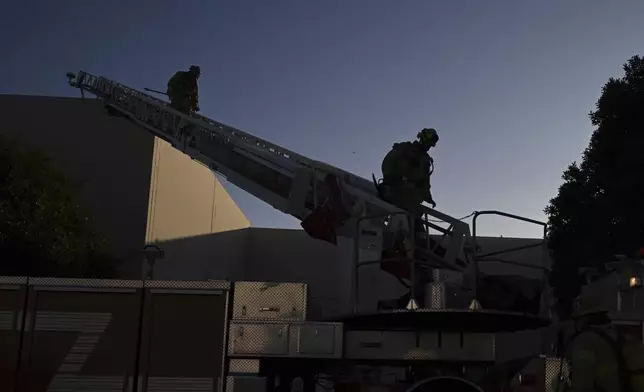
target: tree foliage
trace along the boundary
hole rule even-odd
[[[624,77],[612,78],[604,85],[595,110],[590,113],[591,123],[595,128],[588,146],[583,153],[580,163],[573,162],[563,173],[563,183],[545,210],[549,221],[549,248],[554,263],[550,281],[558,301],[560,314],[566,316],[570,313],[572,300],[578,294],[582,282],[578,274],[578,267],[602,268],[606,262],[613,261],[616,254],[631,254],[640,247],[644,246],[644,58],[635,55],[624,64]]]
[[[91,217],[80,205],[78,201],[79,186],[54,166],[49,158],[42,151],[32,148],[17,140],[0,134],[0,275],[45,276],[96,277],[110,276],[114,271],[114,263],[108,252],[108,244],[105,238],[94,230]]]

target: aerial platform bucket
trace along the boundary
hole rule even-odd
[[[335,175],[327,174],[324,181],[328,195],[328,199],[320,206],[311,212],[301,223],[302,228],[312,237],[318,239],[337,245],[337,235],[336,228],[342,225],[348,217],[344,207],[342,190],[339,181]]]

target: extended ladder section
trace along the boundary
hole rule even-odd
[[[109,112],[124,117],[168,142],[181,151],[225,177],[228,181],[281,211],[296,217],[311,236],[332,242],[336,242],[336,236],[355,237],[360,235],[358,223],[368,217],[381,220],[389,214],[404,212],[397,207],[381,199],[378,194],[377,185],[373,182],[325,163],[308,158],[250,134],[202,116],[182,114],[169,106],[166,102],[108,79],[81,71],[77,74],[68,73],[70,86],[92,94],[104,102]],[[445,222],[448,228],[426,221],[425,224],[443,232],[447,242],[436,258],[459,270],[456,261],[462,254],[463,248],[470,238],[469,225],[433,209],[426,208],[425,216],[433,220]],[[306,220],[322,210],[327,211],[316,220],[328,226],[326,234],[310,228]],[[426,250],[434,254],[437,244]]]

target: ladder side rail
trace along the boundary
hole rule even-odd
[[[273,170],[281,173],[286,176],[293,177],[298,167],[291,162],[276,155],[272,155],[265,150],[257,149],[253,149],[252,146],[234,143],[224,143],[227,145],[235,152],[261,164],[269,167]],[[197,149],[205,148],[207,143],[219,143],[218,138],[209,129],[197,127],[197,131],[201,133],[204,138],[199,138],[197,142]],[[212,156],[211,159],[215,160]]]
[[[234,139],[228,138],[211,129],[210,127],[204,127],[200,122],[193,121],[199,130],[206,135],[207,140],[219,139],[224,144],[231,144],[235,150],[253,160],[258,162],[257,155],[262,156],[260,163],[287,176],[293,177],[298,167],[294,167],[293,162],[280,155],[268,153],[265,149],[253,148],[256,145],[245,143],[234,143]],[[155,106],[160,106],[158,110],[166,110],[175,115],[181,118],[191,120],[191,118],[171,108],[161,101],[105,78],[94,78],[103,82],[98,89],[91,85],[87,85],[87,90],[93,93],[103,92],[102,97],[118,95],[118,90],[123,90],[125,95],[137,98],[142,101],[148,101]],[[318,169],[314,171],[319,182],[323,182],[326,175],[325,170],[335,171],[334,175],[342,174],[342,178],[346,181],[347,177],[354,179],[353,184],[356,179],[363,181],[361,185],[367,184],[367,190],[375,189],[372,182],[344,171],[323,163],[318,163],[316,166],[323,168],[323,170]],[[182,151],[186,148],[181,148],[182,142],[175,137],[174,146]],[[212,121],[222,128],[228,128],[236,132],[244,133],[228,126]],[[210,157],[210,160],[217,166],[221,166],[220,160]],[[373,193],[368,199],[376,200],[380,203],[381,199]],[[257,196],[257,191],[251,193]],[[278,166],[275,161],[280,161]],[[275,207],[283,211],[281,207]],[[314,193],[311,188],[310,193]]]
[[[95,86],[89,85],[84,85],[85,89],[101,97],[107,101],[114,98],[118,102],[122,102],[121,99],[127,100],[127,97],[136,98],[136,101],[141,101],[146,102],[157,108],[157,110],[165,111],[182,120],[186,123],[190,122],[195,126],[207,129],[213,133],[213,137],[215,137],[225,144],[233,143],[233,139],[219,129],[212,129],[207,124],[195,119],[180,112],[171,107],[165,102],[152,97],[129,87],[99,76],[98,81]]]
[[[230,126],[224,124],[198,114],[193,114],[194,117],[210,125],[230,134],[230,136],[240,139],[245,143],[257,146],[270,152],[291,160],[301,161],[297,163],[305,163],[307,159],[282,147],[275,144],[271,143]]]
[[[238,153],[242,154],[255,161],[261,160],[263,165],[270,166],[273,170],[278,171],[287,176],[292,177],[298,168],[293,162],[280,155],[273,154],[264,149],[260,148],[255,145],[243,142],[238,144],[234,138],[228,138],[224,133],[223,135],[210,127],[206,127],[199,123],[191,120],[193,119],[171,108],[161,101],[157,102],[162,105],[164,109],[173,111],[175,115],[181,116],[191,122],[195,125],[195,132],[199,132],[200,136],[205,136],[207,139],[200,139],[200,143],[204,140],[212,140],[217,139],[225,144],[231,144]],[[212,156],[211,159],[216,160]]]
[[[78,74],[82,85],[78,87],[90,92],[105,99],[111,96],[115,95],[115,91],[119,89],[123,91],[123,95],[133,95],[137,98],[144,101],[151,101],[152,104],[159,107],[159,110],[166,110],[175,115],[184,118],[195,125],[214,133],[221,138],[227,143],[234,143],[234,141],[238,141],[257,151],[270,151],[261,145],[270,145],[274,151],[286,151],[291,155],[295,154],[278,146],[221,123],[215,121],[199,115],[188,116],[172,108],[164,101],[158,99],[134,89],[102,77],[98,77],[82,71]],[[288,160],[287,154],[278,153],[274,155],[281,156],[284,160]],[[248,139],[254,139],[256,143],[249,143]],[[307,160],[303,156],[302,159]]]
[[[192,149],[178,148],[194,159],[199,161],[207,166],[211,168],[215,167],[218,172],[227,178],[230,182],[266,202],[281,211],[285,211],[288,203],[285,198],[271,191],[265,186],[255,183],[247,178],[248,176],[240,173],[228,167],[220,161],[199,153],[196,149]],[[97,96],[107,100],[108,104],[135,123],[174,144],[175,148],[181,145],[180,141],[174,136],[177,132],[161,132],[156,128],[148,124],[144,116],[132,109],[136,107],[136,102],[131,101],[132,96],[128,96],[124,93],[125,96],[119,95],[120,86],[108,86],[110,95],[113,99],[111,103],[106,94],[107,89],[103,89],[93,86],[87,86],[87,91],[98,94]],[[172,127],[177,122],[170,116],[169,126]],[[261,162],[260,165],[266,165],[268,162]],[[160,110],[170,109],[165,107]],[[139,98],[135,94],[134,98]]]
[[[226,180],[248,193],[254,196],[278,210],[287,213],[288,203],[288,199],[280,195],[257,183],[243,175],[239,174],[238,172],[218,163],[216,170],[212,168],[212,164],[207,164],[212,161],[212,159],[197,152],[194,152],[194,159],[199,161],[207,165],[213,170],[222,175]],[[301,219],[301,217],[296,217]]]
[[[200,155],[209,158],[211,170],[220,171],[216,168],[223,166],[227,166],[233,168],[232,159],[243,157],[254,164],[250,166],[262,167],[261,170],[266,169],[290,179],[294,178],[294,171],[287,169],[268,160],[247,151],[235,145],[223,145],[212,139],[201,139],[195,148],[185,145],[188,143],[183,143],[183,146],[178,149],[190,156],[194,158],[195,155]],[[245,173],[249,177],[257,173],[257,171]],[[235,169],[240,175],[243,171]],[[244,165],[250,169],[249,164]]]
[[[330,173],[342,179],[346,184],[354,184],[366,190],[370,190],[375,194],[376,190],[372,182],[366,179],[328,164],[310,159],[298,154],[292,152],[274,144],[267,142],[264,140],[253,136],[247,137],[248,134],[212,120],[213,125],[217,125],[222,128],[229,128],[233,134],[239,133],[244,135],[243,141],[245,145],[257,147],[262,151],[270,152],[290,162],[294,162],[298,166],[305,167],[318,172],[323,172],[322,176]]]
[[[238,129],[198,114],[194,114],[188,118],[196,120],[194,125],[199,125],[214,132],[223,134],[231,139],[235,139],[245,144],[260,150],[269,152],[279,156],[292,162],[295,161],[300,164],[306,165],[313,168],[317,162],[278,145]],[[151,100],[158,104],[163,106],[172,111],[177,115],[183,116],[184,114],[177,111],[170,107],[166,102],[152,96],[105,78],[99,77],[108,83],[146,99]],[[83,74],[97,78],[94,75],[81,71]],[[91,92],[91,89],[85,88]]]
[[[193,149],[188,150],[187,155],[214,170],[213,167],[216,167],[216,171],[227,179],[228,181],[263,201],[281,211],[286,210],[288,202],[287,199],[269,190],[265,187],[257,184],[245,176],[230,168],[217,162]],[[114,108],[139,126],[158,134],[158,131],[144,122],[138,119],[131,113],[119,107]]]
[[[289,160],[294,161],[298,164],[305,167],[325,172],[330,172],[341,178],[347,183],[366,185],[367,189],[373,188],[373,183],[366,179],[331,165],[311,159],[275,144],[235,128],[200,115],[194,115],[194,116],[211,125],[227,131],[232,135],[242,138],[245,143],[259,147],[263,150],[269,151]]]
[[[278,145],[238,129],[198,114],[192,116],[212,126],[216,127],[232,136],[242,140],[248,144],[254,145],[290,160],[299,161],[298,163],[306,164],[312,160]]]
[[[346,184],[351,184],[376,194],[377,192],[372,182],[354,174],[325,163],[310,159],[280,146],[237,129],[200,115],[186,116],[170,107],[163,101],[134,89],[103,77],[98,77],[80,70],[78,78],[84,89],[94,94],[101,92],[103,97],[112,95],[115,89],[121,89],[128,94],[136,95],[143,100],[147,100],[177,116],[183,117],[194,124],[217,134],[227,142],[231,143],[236,140],[253,149],[268,152],[281,158],[281,160],[295,163],[309,168],[327,173],[332,173],[343,180]],[[100,82],[96,83],[86,82],[87,78]]]
[[[130,118],[135,119],[137,116],[144,117],[147,121],[150,114],[156,126],[161,125],[160,127],[151,129],[146,126],[147,129],[151,130],[157,135],[161,132],[161,136],[176,147],[178,142],[173,125],[180,116],[180,113],[168,107],[164,107],[162,102],[153,98],[141,100],[138,103],[144,104],[143,109],[144,113],[136,113],[132,114],[131,106],[132,102],[124,102],[131,89],[121,85],[102,77],[99,77],[80,71],[75,87],[86,90],[101,99],[114,108],[119,108],[119,112],[131,114]]]
[[[235,128],[200,115],[194,115],[194,116],[211,125],[225,131],[234,137],[241,139],[245,144],[260,148],[261,150],[270,152],[290,161],[295,162],[297,165],[324,172],[333,174],[343,179],[347,183],[359,185],[366,189],[374,188],[373,183],[370,181],[354,174],[325,163],[311,159],[275,144]]]
[[[313,168],[321,172],[334,174],[337,177],[343,180],[344,183],[361,189],[367,192],[377,195],[377,190],[375,186],[371,180],[366,179],[362,177],[323,162],[313,161]]]
[[[278,171],[284,174],[292,177],[298,168],[293,163],[271,155],[265,151],[261,150],[254,150],[247,149],[247,146],[239,145],[234,145],[233,150],[246,157],[255,161],[261,162],[265,165],[270,166],[274,170]]]
[[[139,125],[144,127],[171,144],[176,148],[179,148],[178,134],[175,125],[179,117],[177,113],[159,108],[155,103],[140,100],[134,101],[128,98],[127,91],[119,89],[119,86],[112,86],[106,83],[99,78],[96,87],[86,86],[86,90],[100,98],[109,106]]]
[[[238,174],[275,193],[287,198],[291,192],[292,185],[295,174],[282,168],[276,168],[267,162],[252,155],[243,154],[234,146],[225,146],[215,143],[204,143],[203,142],[196,150],[189,147],[183,151],[190,155],[201,154],[209,159],[211,169],[215,171],[220,171],[220,166],[226,166],[233,170]],[[229,180],[236,185],[235,182],[230,179]]]
[[[136,107],[139,102],[150,104],[154,107],[158,105],[158,110],[167,111],[175,115],[184,119],[190,118],[177,111],[167,106],[164,102],[153,99],[153,102],[146,102],[149,96],[143,94],[119,84],[105,79],[107,82],[103,88],[90,85],[85,86],[86,90],[101,97],[109,101],[109,97],[115,97],[117,102],[124,103],[119,95],[124,95],[126,110],[131,113],[133,107]],[[274,170],[286,175],[292,176],[297,168],[292,163],[285,159],[268,154],[265,150],[248,148],[253,146],[231,143],[229,139],[223,138],[211,130],[197,123],[197,131],[207,138],[200,141],[216,139],[225,144],[232,144],[238,153],[245,155],[250,159],[256,160],[261,159],[263,164],[269,166]],[[184,150],[181,146],[181,141],[175,136],[171,143],[180,150]],[[173,137],[171,135],[164,133],[164,138]],[[127,99],[134,99],[138,101],[133,103]],[[123,89],[123,93],[119,94],[119,89]],[[136,116],[140,113],[134,113]],[[133,91],[134,95],[130,95]],[[279,164],[275,163],[279,160]]]
[[[272,191],[272,187],[253,181],[248,173],[242,175],[240,171],[227,166],[220,158],[228,154],[203,154],[203,150],[189,148],[176,137],[178,131],[166,132],[160,132],[155,126],[150,126],[148,116],[151,110],[147,110],[147,113],[140,113],[144,105],[149,105],[158,112],[169,112],[173,111],[162,103],[160,108],[158,102],[150,103],[146,99],[141,100],[139,94],[130,94],[118,84],[110,84],[96,85],[106,81],[97,79],[88,81],[87,90],[106,100],[110,106],[140,126],[163,138],[177,148],[201,163],[224,176],[232,183],[269,204],[280,211],[290,214],[302,220],[309,211],[302,208],[295,208],[291,206],[296,201],[290,199],[290,190],[281,195]],[[206,129],[206,139],[201,139],[202,147],[207,147],[206,141],[214,142],[217,146],[230,148],[238,154],[243,155],[255,164],[279,173],[288,178],[294,177],[293,173],[287,171],[271,162],[256,156],[258,151],[251,153],[243,150],[244,145],[221,143],[216,143],[222,139]],[[176,122],[170,115],[169,126],[173,128]],[[300,214],[293,214],[292,211],[300,211]],[[259,154],[265,154],[265,151],[259,150]],[[304,206],[304,199],[298,203]],[[180,112],[174,114],[181,116]],[[163,128],[168,128],[168,124]],[[219,159],[214,159],[215,155]]]

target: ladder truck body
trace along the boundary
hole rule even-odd
[[[536,311],[527,311],[535,304],[525,302],[512,309],[494,308],[500,296],[488,294],[504,282],[483,277],[477,266],[476,219],[481,215],[494,214],[545,226],[540,222],[495,211],[475,212],[473,234],[467,223],[423,205],[422,220],[424,235],[417,236],[413,216],[379,197],[377,183],[325,163],[311,159],[245,132],[200,115],[186,115],[171,108],[168,103],[108,79],[82,71],[68,74],[69,84],[102,100],[110,114],[124,117],[225,177],[228,181],[277,209],[302,221],[302,227],[314,238],[334,243],[339,235],[354,239],[352,290],[353,313],[333,320],[309,320],[306,316],[306,286],[294,283],[237,282],[233,293],[232,314],[227,333],[226,391],[271,391],[330,389],[329,382],[338,390],[364,390],[365,384],[386,385],[389,390],[410,390],[464,388],[471,391],[498,391],[498,385],[507,385],[522,367],[537,355],[549,353],[550,323],[547,315],[547,288],[537,296]],[[359,268],[369,264],[380,264],[381,269],[396,277],[411,290],[394,307],[379,306],[376,312],[361,313],[358,285]],[[402,236],[403,247],[388,260],[384,252]],[[424,300],[422,308],[415,302],[420,296]],[[429,230],[438,231],[440,235],[429,236]]]

